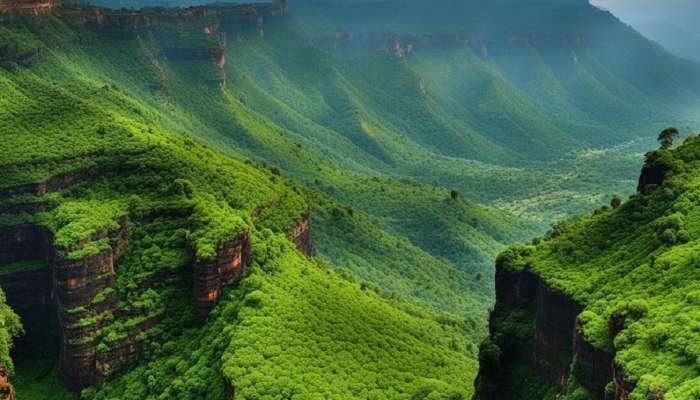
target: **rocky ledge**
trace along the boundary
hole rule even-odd
[[[480,371],[476,381],[476,400],[513,400],[522,395],[522,387],[518,387],[519,382],[527,381],[539,387],[542,392],[565,393],[573,385],[585,389],[596,399],[625,400],[634,387],[624,379],[624,372],[614,364],[614,354],[597,348],[586,341],[580,330],[578,317],[585,307],[561,292],[550,287],[537,275],[527,270],[513,271],[499,264],[496,275],[496,305],[490,317],[490,335],[480,347]],[[619,321],[611,321],[611,327],[621,326]]]

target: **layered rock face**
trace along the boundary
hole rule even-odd
[[[363,33],[339,32],[332,36],[328,36],[320,39],[322,45],[336,49],[348,51],[363,49],[369,49],[391,53],[400,58],[408,57],[416,50],[435,48],[452,48],[465,47],[471,49],[474,53],[487,57],[491,48],[504,48],[520,46],[560,46],[581,47],[587,45],[589,41],[585,34],[547,35],[525,33],[521,34],[511,34],[506,37],[492,37],[475,34],[433,35],[416,36],[395,34],[382,32]]]
[[[191,79],[199,80],[203,83],[223,87],[226,83],[224,48],[229,40],[253,36],[264,36],[265,20],[284,17],[288,14],[287,2],[272,2],[252,4],[220,4],[177,9],[145,9],[140,11],[122,10],[115,10],[93,7],[62,7],[57,13],[69,23],[82,26],[106,36],[134,39],[144,37],[152,37],[160,47],[159,51],[146,56],[150,62],[164,74],[159,62],[164,61],[177,68],[185,69]],[[163,75],[161,79],[161,88],[167,86],[167,76]]]
[[[552,289],[537,276],[529,271],[506,271],[499,269],[496,276],[497,303],[490,320],[490,343],[498,347],[499,355],[496,360],[487,356],[487,346],[482,347],[481,368],[476,384],[478,400],[514,400],[517,391],[513,390],[513,380],[518,378],[503,371],[512,371],[515,367],[520,366],[534,373],[544,386],[564,393],[572,380],[598,398],[606,399],[606,388],[620,372],[615,370],[613,355],[596,348],[586,341],[579,329],[578,316],[584,308],[562,293]],[[617,395],[615,400],[626,398]]]
[[[37,15],[42,13],[49,12],[60,4],[58,0],[0,0],[0,13],[10,13],[8,12],[27,13]]]
[[[194,267],[194,297],[200,318],[205,318],[216,305],[226,287],[237,285],[245,276],[247,268],[251,262],[253,249],[251,241],[250,232],[246,230],[238,233],[234,238],[223,245],[212,259],[208,260],[198,261]],[[289,231],[289,238],[300,252],[310,257],[315,253],[312,236],[310,218],[311,213],[307,212],[300,223],[292,227]],[[260,212],[258,209],[253,216]]]
[[[30,347],[53,346],[45,343],[29,343],[38,340],[57,341],[61,373],[66,385],[75,390],[97,383],[102,379],[97,367],[96,333],[102,326],[103,317],[111,314],[116,306],[116,295],[109,296],[101,301],[95,301],[97,295],[112,286],[115,278],[117,261],[126,249],[128,233],[128,220],[123,218],[118,221],[119,228],[114,230],[102,229],[66,248],[58,248],[50,231],[41,225],[30,223],[0,227],[0,284],[6,292],[9,305],[25,319],[26,337],[19,338],[15,344],[14,357],[19,358],[31,352]],[[67,190],[76,182],[93,177],[100,172],[96,168],[91,168],[58,175],[38,183],[4,189],[0,195],[0,199],[15,196],[42,196],[51,192]],[[49,206],[41,201],[15,204],[2,208],[5,213],[22,212],[34,213],[46,210]],[[92,251],[80,252],[85,246],[97,242],[104,243],[97,252]]]
[[[244,231],[235,236],[232,240],[224,244],[213,259],[197,263],[194,268],[194,295],[197,307],[199,317],[206,317],[218,301],[224,288],[238,283],[244,277],[246,268],[250,263],[252,256],[252,248],[249,231]]]
[[[214,33],[213,27],[219,26],[231,29],[238,28],[243,25],[254,26],[261,26],[265,19],[284,16],[288,15],[288,5],[283,2],[271,2],[269,3],[245,4],[222,4],[192,7],[184,9],[132,11],[114,10],[92,7],[65,7],[61,9],[61,13],[68,21],[86,26],[92,29],[107,32],[122,28],[128,28],[132,31],[154,27],[175,27],[183,23],[201,23],[202,31],[206,33]]]
[[[310,213],[307,212],[304,216],[302,222],[293,228],[290,233],[290,238],[297,248],[304,254],[310,257],[315,255],[315,250],[311,233]]]
[[[98,293],[112,286],[116,275],[115,269],[117,261],[127,247],[127,222],[124,218],[120,223],[120,229],[114,232],[104,231],[97,234],[95,239],[108,238],[112,244],[110,248],[78,260],[69,260],[59,253],[53,268],[55,301],[58,311],[60,333],[60,358],[61,372],[66,385],[76,390],[98,383],[102,378],[97,369],[97,339],[96,334],[101,327],[105,316],[112,314],[116,307],[116,297],[112,296],[96,304],[92,301]],[[95,323],[85,323],[91,320]]]

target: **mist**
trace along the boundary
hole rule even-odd
[[[696,0],[591,0],[592,4],[609,10],[625,22],[631,25],[644,35],[660,44],[675,55],[698,62],[700,62],[700,15],[700,3]]]

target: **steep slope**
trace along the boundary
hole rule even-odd
[[[39,32],[17,23],[43,52],[50,52],[44,43],[63,42],[66,47],[53,58],[43,60],[32,68],[43,76],[61,81],[86,78],[104,82],[176,132],[188,132],[216,147],[257,161],[258,165],[273,165],[343,203],[353,203],[357,211],[382,219],[381,230],[390,231],[390,235],[409,240],[412,246],[429,254],[433,264],[457,269],[466,276],[489,276],[489,261],[504,244],[526,237],[539,225],[515,221],[512,216],[465,201],[456,202],[445,216],[435,212],[436,206],[448,197],[449,191],[436,185],[423,185],[411,180],[386,177],[378,184],[367,176],[391,172],[392,167],[359,148],[352,150],[348,138],[369,133],[391,139],[391,148],[382,151],[393,165],[422,152],[421,166],[433,156],[416,144],[405,143],[393,131],[377,127],[390,123],[387,111],[361,104],[362,115],[350,115],[348,124],[337,124],[334,102],[355,101],[355,95],[370,98],[357,78],[351,81],[337,70],[336,79],[323,86],[322,78],[328,74],[308,71],[300,60],[286,59],[305,45],[294,22],[271,18],[262,26],[223,22],[216,26],[217,31],[203,29],[214,22],[192,17],[176,27],[156,23],[159,14],[132,15],[128,18],[147,18],[144,27],[136,28],[120,19],[119,13],[106,12],[102,25],[93,26],[91,20],[84,21],[80,10],[66,9],[59,12],[60,18],[48,18],[44,29]],[[328,90],[344,89],[348,95],[323,94],[329,105],[310,89],[312,84]],[[403,213],[387,219],[386,211],[376,206],[382,200]],[[396,198],[410,192],[416,201],[404,204],[386,202],[392,197]],[[325,62],[319,61],[317,68],[338,69],[338,62],[328,56]],[[65,31],[83,38],[78,45],[64,41]],[[480,293],[493,293],[489,279],[479,281]],[[376,190],[363,196],[360,186],[370,182]],[[479,309],[453,311],[483,314],[485,302]],[[185,46],[189,51],[174,58],[175,50]],[[459,292],[460,297],[473,287],[473,280]],[[310,47],[307,52],[313,56],[324,53]],[[444,231],[439,239],[432,236],[438,229]],[[387,269],[386,265],[374,263],[373,268]],[[220,51],[214,59],[207,51]],[[80,70],[80,76],[76,78],[70,72]],[[68,52],[74,54],[70,60],[63,57]],[[356,170],[352,175],[341,169]],[[447,264],[435,258],[447,258]],[[308,120],[316,114],[318,121]],[[288,93],[297,94],[293,100]]]
[[[697,206],[700,140],[693,136],[675,150],[662,149],[649,153],[640,179],[639,192],[615,209],[605,208],[574,222],[558,224],[548,235],[530,245],[515,246],[500,255],[497,262],[497,305],[491,316],[490,337],[480,348],[481,372],[477,381],[478,399],[604,398],[625,399],[691,399],[698,394],[697,313]]]
[[[476,375],[476,344],[484,336],[483,321],[494,288],[486,275],[486,261],[506,243],[527,235],[532,225],[514,221],[506,214],[461,198],[449,200],[449,191],[410,180],[342,172],[334,163],[237,97],[223,60],[232,57],[219,46],[224,32],[240,41],[260,41],[260,26],[233,18],[239,10],[224,6],[186,16],[166,12],[123,13],[87,8],[62,8],[49,15],[3,15],[0,37],[11,58],[0,70],[0,156],[3,181],[0,187],[2,284],[25,329],[11,353],[18,366],[11,378],[21,398],[74,398],[70,391],[83,390],[85,398],[139,398],[166,393],[180,398],[225,398],[232,391],[252,394],[272,390],[276,399],[300,390],[340,398],[388,393],[403,398],[422,396],[467,398],[472,385],[461,377]],[[309,217],[317,232],[319,258],[341,269],[341,274],[301,255],[290,244],[311,255]],[[328,360],[343,354],[334,370],[293,370],[314,360]],[[281,176],[280,167],[315,185],[308,190]],[[386,198],[414,194],[413,203],[383,203]],[[364,195],[355,187],[372,182],[376,197]],[[206,33],[214,18],[223,18],[218,34]],[[302,388],[277,371],[284,364]],[[275,382],[260,382],[260,370],[278,378]],[[433,241],[431,233],[444,229],[452,232]],[[373,365],[365,373],[356,365]]]

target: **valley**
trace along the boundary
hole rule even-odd
[[[667,360],[677,349],[664,340],[655,348],[665,371],[648,379],[647,354],[625,324],[617,353],[603,329],[611,311],[624,306],[604,283],[610,273],[633,274],[638,265],[618,254],[617,243],[636,240],[637,255],[657,262],[651,233],[635,236],[637,227],[664,217],[661,208],[692,210],[679,183],[692,181],[695,140],[661,156],[689,165],[673,171],[678,176],[636,193],[640,169],[660,130],[676,125],[687,138],[700,123],[700,65],[675,57],[587,1],[497,2],[369,2],[301,0],[251,4],[221,3],[189,7],[105,8],[91,5],[19,0],[0,4],[0,284],[7,298],[0,302],[0,361],[8,366],[17,399],[312,399],[496,399],[573,397],[581,389],[597,400],[608,396],[612,374],[616,400],[661,391],[678,400],[692,391],[692,369]],[[671,300],[654,297],[644,309],[661,311]],[[535,394],[508,385],[522,377]],[[673,207],[668,191],[687,200]],[[605,205],[632,196],[614,211]],[[495,347],[509,356],[487,358]],[[694,233],[688,228],[683,240],[690,247]],[[611,236],[608,224],[627,227]],[[604,370],[614,357],[621,369]],[[579,288],[586,275],[600,278]],[[639,293],[653,282],[640,278]],[[584,372],[570,369],[581,358]],[[535,333],[549,344],[530,342]],[[599,260],[621,259],[616,267]],[[490,384],[505,390],[492,395]]]

